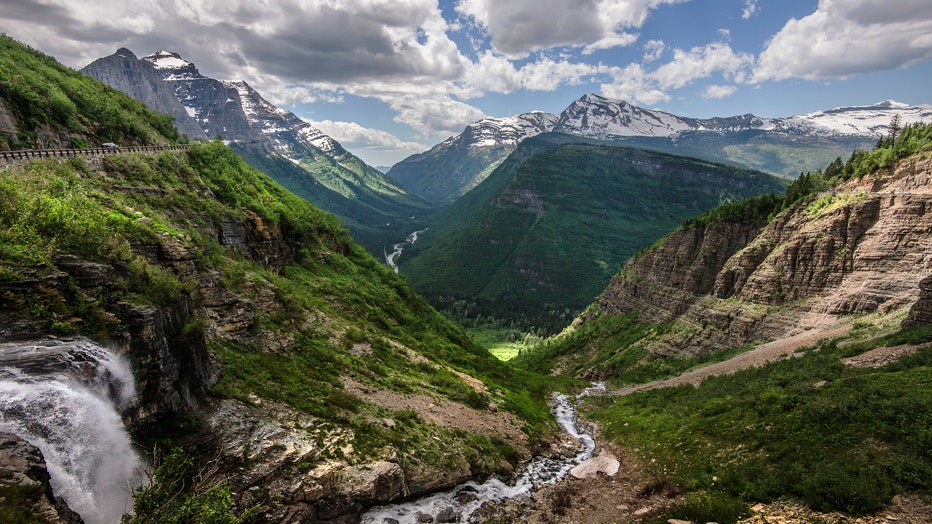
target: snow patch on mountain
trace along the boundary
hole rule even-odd
[[[900,118],[900,126],[921,122],[932,122],[932,105],[912,106],[890,100],[867,106],[841,107],[794,116],[783,119],[774,119],[778,122],[777,129],[801,131],[819,134],[868,136],[875,139],[889,134],[891,123],[896,115]]]
[[[205,78],[199,72],[193,63],[183,59],[176,53],[163,50],[159,50],[142,58],[154,66],[161,73],[164,80],[169,81],[188,80],[201,79]]]
[[[466,140],[469,148],[494,147],[504,145],[513,147],[526,138],[534,136],[551,130],[557,119],[557,115],[535,111],[510,117],[500,118],[488,117],[471,124],[465,128],[464,132],[446,140],[440,145],[449,145],[457,141]]]

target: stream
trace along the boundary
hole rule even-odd
[[[126,360],[86,339],[73,340],[48,340],[0,344],[0,431],[16,434],[41,450],[45,458],[54,492],[65,500],[89,524],[111,524],[120,521],[121,514],[132,509],[132,490],[145,482],[144,463],[135,450],[118,411],[132,404],[135,394],[133,375]]]
[[[593,456],[596,444],[588,430],[580,425],[576,413],[576,408],[583,398],[605,389],[605,383],[597,383],[575,397],[560,394],[555,397],[553,412],[557,422],[565,432],[579,440],[583,450],[570,457],[552,458],[539,456],[530,461],[522,472],[510,484],[494,477],[482,483],[468,482],[455,487],[448,491],[430,495],[424,498],[400,504],[373,508],[361,517],[361,524],[415,524],[421,522],[469,522],[471,517],[483,504],[529,495],[536,487],[554,483],[565,477],[572,468]]]
[[[394,244],[392,248],[394,250],[390,253],[383,253],[386,263],[394,272],[398,272],[397,260],[402,253],[405,247],[412,244],[416,241],[419,234],[424,232],[426,229],[413,232],[406,237],[405,241]]]

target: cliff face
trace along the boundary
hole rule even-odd
[[[604,311],[616,315],[636,310],[641,320],[658,323],[670,320],[686,311],[698,297],[711,292],[717,276],[727,261],[738,251],[746,246],[760,231],[762,225],[734,224],[724,224],[713,228],[688,228],[674,231],[658,249],[650,250],[629,262],[621,273],[612,279],[606,290],[595,303]]]
[[[932,271],[932,159],[912,156],[887,169],[840,185],[782,213],[756,234],[755,228],[744,225],[718,225],[711,228],[681,229],[671,234],[665,242],[626,265],[596,302],[603,311],[614,314],[636,311],[642,321],[662,322],[680,318],[697,326],[687,341],[657,345],[655,352],[700,351],[769,338],[777,332],[795,328],[802,329],[810,319],[913,309],[910,319],[927,319],[928,303],[920,301],[921,283]]]
[[[233,338],[248,331],[262,307],[253,300],[227,292],[220,287],[215,274],[197,274],[193,254],[177,240],[165,235],[160,243],[134,244],[133,251],[145,255],[150,263],[169,267],[182,279],[199,281],[199,294],[182,295],[178,301],[159,307],[138,305],[122,300],[123,292],[116,283],[127,277],[127,267],[88,261],[72,255],[56,256],[54,270],[40,278],[0,281],[0,296],[10,297],[54,294],[71,301],[101,301],[115,337],[111,342],[132,359],[139,400],[125,417],[132,428],[141,429],[164,416],[187,412],[197,407],[207,392],[220,378],[220,364],[207,350],[204,333],[197,320],[199,308],[207,311],[213,331]],[[268,228],[259,216],[251,215],[242,221],[227,220],[218,223],[215,230],[207,233],[265,267],[281,267],[293,261],[294,247],[277,228]],[[53,331],[54,319],[37,320],[17,312],[15,300],[11,300],[0,308],[0,337],[7,340],[40,338]],[[79,325],[83,319],[64,319]]]

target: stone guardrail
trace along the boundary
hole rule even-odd
[[[8,151],[0,151],[0,165],[24,162],[32,159],[49,158],[69,158],[81,156],[86,157],[99,157],[121,153],[155,153],[165,151],[185,151],[189,146],[185,145],[155,146],[142,146],[87,148],[36,150],[29,149]]]

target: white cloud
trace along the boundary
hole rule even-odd
[[[514,63],[507,59],[490,51],[486,51],[479,55],[476,61],[467,70],[463,78],[463,83],[469,86],[474,91],[463,95],[470,96],[478,96],[487,91],[502,93],[510,93],[520,88],[521,83]]]
[[[726,80],[740,83],[746,80],[749,71],[754,62],[752,55],[736,52],[727,44],[716,42],[702,47],[696,47],[686,51],[679,49],[673,49],[673,59],[651,71],[647,70],[640,64],[630,64],[623,68],[614,67],[607,69],[614,82],[601,85],[601,93],[608,97],[622,99],[649,105],[671,100],[669,91],[682,88],[699,79],[719,75]],[[708,88],[705,93],[706,98],[718,98],[729,95],[734,92],[736,88],[719,84],[713,88]],[[651,44],[645,58],[651,58],[660,54],[663,50],[662,43]]]
[[[565,60],[555,61],[548,58],[544,58],[536,62],[524,66],[517,73],[521,86],[526,89],[540,91],[551,91],[563,85],[576,85],[582,82],[585,77],[604,72],[608,68],[600,68],[591,64],[570,62]]]
[[[643,61],[645,63],[650,63],[659,59],[662,55],[665,49],[665,45],[663,41],[659,40],[650,40],[645,43]]]
[[[742,19],[747,20],[759,12],[760,8],[759,8],[757,0],[745,0],[745,5],[742,11]]]
[[[420,143],[401,140],[391,133],[377,129],[365,127],[353,122],[343,122],[327,120],[321,121],[307,121],[338,141],[345,147],[352,149],[358,148],[363,149],[371,149],[389,152],[402,152],[408,155],[425,151],[431,147]]]
[[[588,55],[598,50],[605,49],[610,49],[616,47],[622,47],[631,45],[638,39],[637,35],[629,33],[621,33],[617,34],[613,33],[606,36],[597,41],[587,45],[583,48],[582,53],[584,55]]]
[[[292,106],[298,104],[311,104],[317,102],[324,102],[334,104],[344,103],[344,96],[340,91],[322,90],[299,84],[295,85],[282,84],[274,79],[267,79],[261,76],[253,76],[259,79],[255,84],[249,84],[267,100],[277,106]]]
[[[457,12],[485,29],[491,37],[491,44],[497,52],[510,57],[523,57],[532,52],[564,46],[581,47],[587,52],[634,43],[636,36],[625,33],[624,29],[642,27],[650,10],[662,4],[675,3],[685,0],[460,0],[456,7]]]
[[[406,95],[382,99],[397,113],[395,121],[409,126],[421,132],[425,137],[438,134],[445,134],[452,135],[461,132],[465,126],[486,116],[481,110],[446,95],[439,94],[430,96]]]
[[[703,98],[710,99],[719,99],[728,97],[738,90],[737,86],[731,85],[711,85],[706,88],[702,94]]]
[[[790,19],[779,32],[772,37],[759,57],[753,77],[754,82],[792,78],[816,79],[831,78],[843,78],[851,75],[904,67],[932,58],[932,4],[927,0],[898,0],[894,2],[874,0],[820,0],[817,11],[801,19]]]
[[[754,60],[753,56],[747,53],[735,52],[729,45],[717,42],[701,47],[695,47],[688,51],[678,49],[674,51],[674,57],[672,61],[658,68],[650,76],[664,89],[674,89],[683,87],[697,79],[711,76],[716,73],[720,73],[727,79],[740,82],[744,80],[748,71],[753,64]]]
[[[623,68],[612,68],[611,73],[613,83],[600,85],[601,92],[605,97],[646,104],[654,104],[671,100],[670,96],[659,88],[640,64],[633,63]]]

